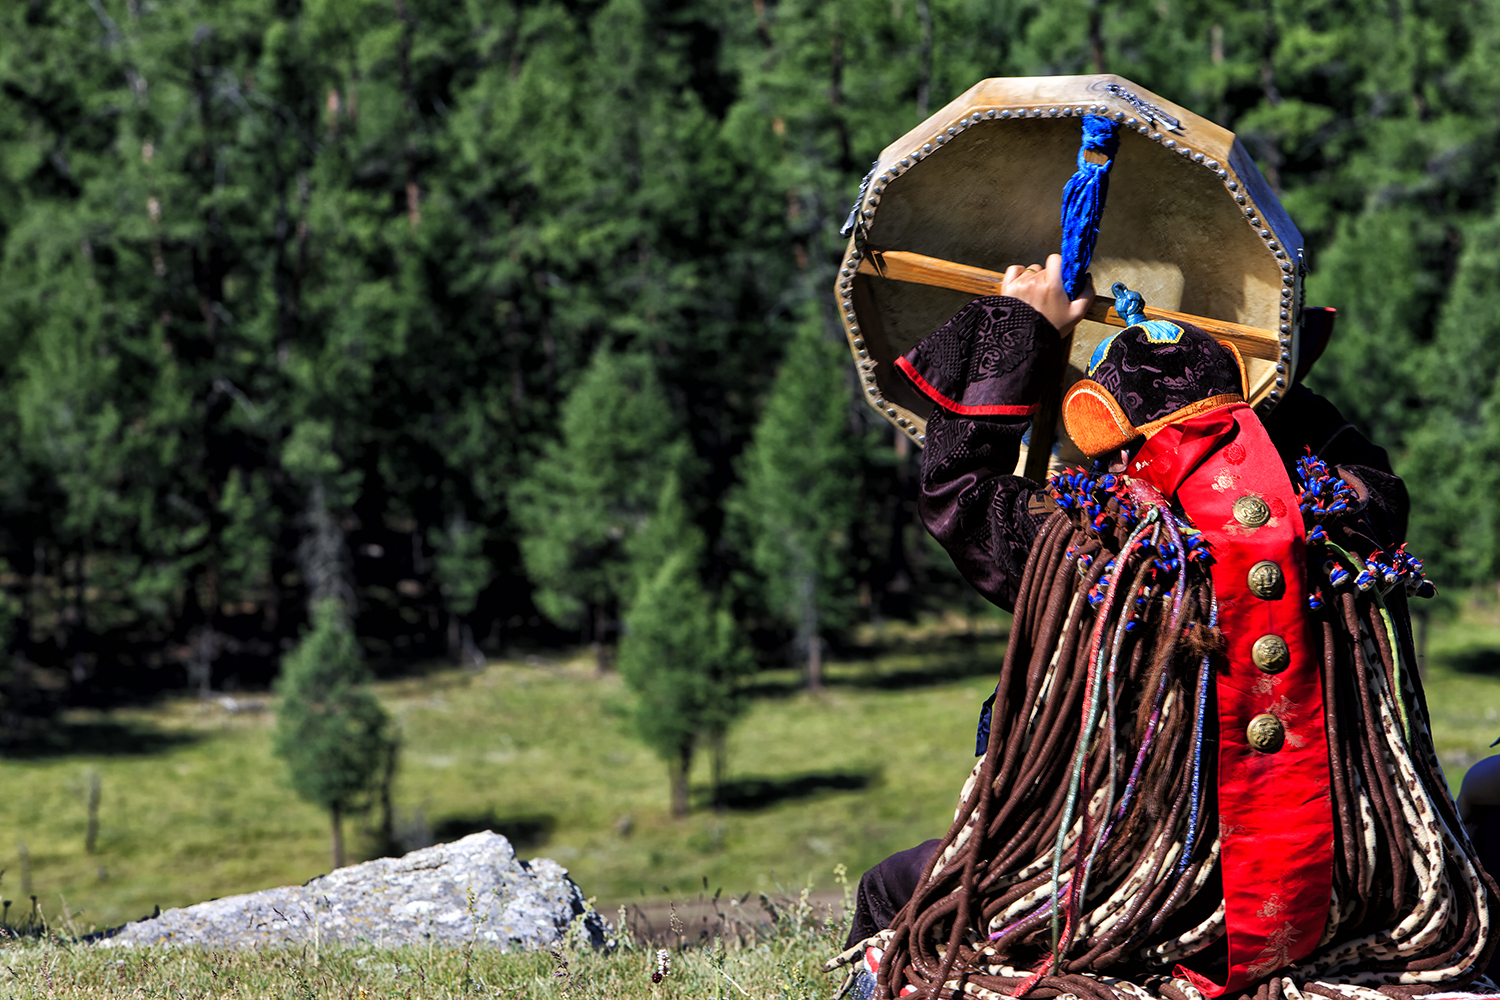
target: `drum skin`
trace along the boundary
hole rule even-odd
[[[920,445],[930,404],[899,378],[893,360],[958,312],[976,292],[880,276],[880,252],[901,251],[1000,273],[1010,264],[1040,263],[1059,249],[1061,192],[1076,168],[1083,114],[1104,114],[1120,123],[1120,138],[1090,271],[1101,294],[1118,281],[1143,294],[1148,306],[1256,328],[1262,337],[1241,343],[1253,403],[1265,413],[1282,397],[1296,363],[1303,272],[1302,238],[1235,135],[1117,75],[1067,76],[983,80],[883,151],[864,185],[835,291],[866,401]],[[1081,377],[1093,348],[1115,328],[1085,319],[1075,332],[1060,393]],[[1058,461],[1081,459],[1058,425]]]

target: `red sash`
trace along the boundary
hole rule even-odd
[[[1222,986],[1181,965],[1176,971],[1208,997],[1237,992],[1309,954],[1320,940],[1330,903],[1334,838],[1319,648],[1309,631],[1304,528],[1298,502],[1277,452],[1250,406],[1238,402],[1171,425],[1150,438],[1130,464],[1127,475],[1145,480],[1176,502],[1210,543],[1214,561],[1211,569],[1221,628],[1227,640],[1227,661],[1217,665],[1216,694],[1219,729],[1218,798],[1229,976]],[[1251,650],[1263,636],[1274,650],[1274,636],[1283,640],[1290,659],[1278,673],[1258,668]],[[1275,565],[1281,577],[1280,588],[1266,587],[1267,567],[1258,568],[1259,595],[1251,588],[1252,568],[1265,561]],[[1252,523],[1268,511],[1265,523],[1249,527],[1236,514],[1237,499]],[[1277,749],[1256,749],[1274,744],[1278,733],[1283,737]]]

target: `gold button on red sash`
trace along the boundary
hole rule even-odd
[[[1241,525],[1253,528],[1262,526],[1270,520],[1271,514],[1269,507],[1261,497],[1246,495],[1235,500],[1233,507],[1233,513],[1235,518]]]
[[[1284,591],[1284,576],[1279,566],[1271,560],[1261,560],[1252,566],[1246,576],[1246,585],[1250,592],[1261,599],[1273,600]]]
[[[1285,731],[1278,718],[1270,713],[1263,713],[1254,717],[1246,728],[1247,743],[1254,749],[1262,753],[1275,753],[1281,749],[1285,740]]]
[[[1253,643],[1251,649],[1251,659],[1256,668],[1266,673],[1275,674],[1285,669],[1290,664],[1290,651],[1286,643],[1279,635],[1269,634],[1262,636]]]

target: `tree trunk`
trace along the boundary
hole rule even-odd
[[[901,619],[911,616],[912,578],[906,544],[907,530],[916,498],[916,477],[912,475],[912,443],[905,433],[894,431],[895,483],[894,495],[890,498],[889,543],[887,558],[889,573],[882,593],[876,602],[881,613],[889,613]]]
[[[808,654],[806,671],[807,681],[807,689],[812,692],[819,692],[823,691],[822,674],[822,650],[820,638],[815,630],[808,645]]]
[[[812,574],[808,573],[801,582],[802,605],[798,639],[806,654],[805,682],[807,690],[819,693],[822,689],[822,662],[817,603],[817,583]]]
[[[400,744],[399,737],[393,737],[388,743],[382,769],[378,795],[379,811],[379,827],[377,833],[383,851],[389,854],[395,852],[394,831],[394,811],[392,790],[399,760]]]
[[[854,169],[851,140],[845,111],[842,107],[842,88],[844,63],[842,26],[840,22],[836,26],[831,42],[830,77],[828,101],[839,150],[839,169],[847,174]]]
[[[218,332],[225,277],[228,265],[222,244],[222,227],[217,198],[213,198],[204,216],[205,235],[192,249],[192,275],[200,313],[208,340],[214,342]],[[210,176],[214,173],[215,154],[212,109],[212,96],[206,82],[213,77],[201,63],[201,45],[214,34],[211,30],[200,29],[194,33],[191,46],[190,77],[202,138],[196,157],[198,170]],[[216,195],[223,184],[217,179],[213,189]]]
[[[74,627],[68,641],[72,649],[71,662],[71,677],[75,685],[80,685],[88,678],[87,655],[88,625],[86,599],[86,552],[81,550],[74,558]]]
[[[341,806],[335,802],[330,808],[332,840],[332,861],[333,871],[344,866],[344,848],[341,818]]]
[[[413,17],[409,16],[404,0],[394,0],[394,8],[403,28],[397,46],[399,77],[403,101],[405,136],[404,154],[406,205],[409,224],[414,233],[419,227],[421,219],[417,163],[416,130],[418,115],[410,64],[416,25]]]
[[[1274,58],[1279,42],[1279,32],[1273,5],[1268,1],[1265,6],[1264,49],[1260,72],[1263,97],[1268,106],[1275,108],[1283,102],[1276,83]],[[1279,197],[1281,193],[1280,168],[1283,162],[1277,135],[1268,130],[1261,138],[1261,150],[1265,165],[1265,175],[1274,193]]]
[[[675,818],[683,818],[689,814],[688,780],[693,751],[692,744],[686,744],[680,747],[676,759],[670,764],[671,776],[671,815]]]
[[[210,625],[198,626],[189,636],[189,686],[195,688],[200,699],[207,700],[212,694],[212,675],[213,665],[220,648],[220,638]]]
[[[1221,67],[1225,61],[1224,40],[1224,29],[1222,24],[1216,23],[1210,28],[1210,56],[1213,67]],[[1233,130],[1233,122],[1227,99],[1227,88],[1223,83],[1216,85],[1217,96],[1214,121],[1227,129]]]
[[[765,0],[752,0],[752,5],[755,16],[756,35],[764,48],[768,49],[772,48],[773,42],[769,30],[766,14],[766,5]]]
[[[1101,74],[1106,72],[1105,51],[1102,35],[1102,8],[1104,0],[1091,0],[1087,25],[1087,32],[1094,73]]]
[[[723,811],[726,806],[724,784],[727,765],[727,732],[720,730],[711,734],[712,767],[711,772],[713,808],[717,811]]]
[[[597,675],[602,677],[610,671],[612,662],[611,651],[606,641],[607,619],[605,609],[601,604],[593,607],[592,624],[593,651],[595,656]]]
[[[463,663],[463,652],[461,640],[460,623],[457,615],[449,612],[446,632],[447,646],[447,651],[450,662],[456,665]]]
[[[344,533],[328,504],[326,486],[320,478],[311,483],[304,517],[305,533],[296,553],[306,590],[309,618],[318,604],[327,599],[338,599],[351,620],[357,608],[351,561]]]
[[[808,691],[823,691],[823,650],[817,634],[817,574],[805,568],[796,575],[796,607],[798,614],[796,621],[796,647],[807,659],[804,676]]]
[[[472,627],[469,623],[465,622],[460,625],[460,639],[462,660],[466,669],[477,672],[483,670],[486,665],[486,657],[475,641]]]
[[[32,624],[36,619],[36,610],[41,588],[41,573],[43,554],[40,541],[33,540],[30,566],[21,568],[26,581],[20,592],[20,613],[11,649],[20,659],[30,660],[32,656]],[[12,663],[17,658],[11,657]]]
[[[929,114],[930,94],[932,73],[933,28],[929,0],[917,0],[916,10],[920,28],[919,55],[919,70],[917,90],[917,122],[925,121]]]

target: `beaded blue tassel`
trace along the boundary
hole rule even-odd
[[[1107,192],[1109,171],[1119,143],[1117,123],[1101,116],[1085,116],[1082,120],[1082,140],[1077,161],[1077,170],[1063,189],[1061,215],[1062,237],[1061,247],[1063,283],[1069,296],[1074,297],[1091,262]],[[1093,163],[1085,155],[1090,152],[1104,155],[1104,163]]]

